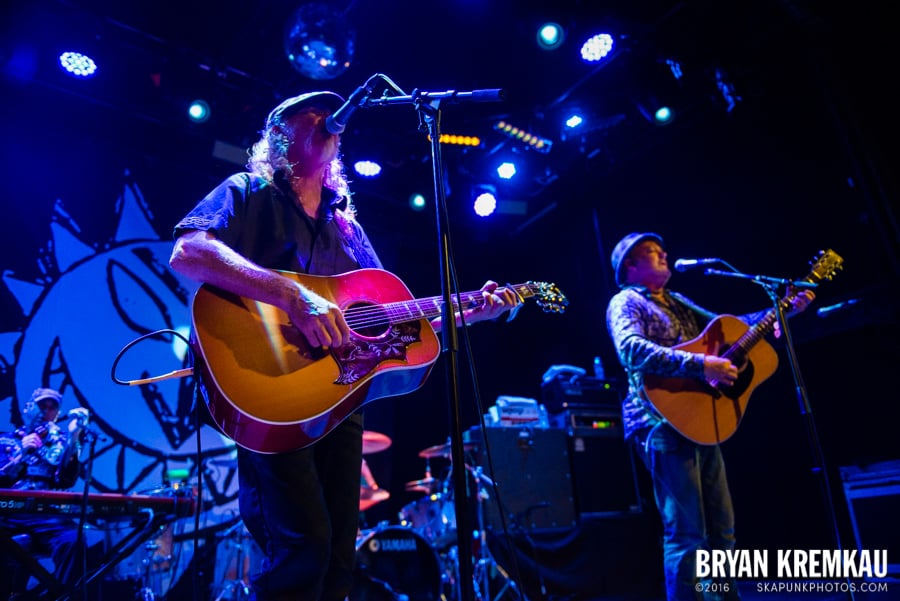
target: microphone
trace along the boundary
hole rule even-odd
[[[334,135],[338,135],[343,133],[351,115],[366,101],[371,91],[371,84],[377,75],[373,75],[364,85],[357,88],[344,103],[332,114],[327,117],[325,122],[325,126],[328,132]]]
[[[712,264],[722,261],[717,258],[703,258],[701,259],[679,259],[674,262],[674,269],[677,271],[682,272],[692,267]]]

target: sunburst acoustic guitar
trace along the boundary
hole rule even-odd
[[[206,385],[208,406],[213,419],[222,432],[241,446],[262,453],[274,453],[303,448],[320,439],[359,407],[375,399],[405,394],[423,385],[440,353],[440,343],[428,320],[442,315],[443,297],[414,298],[399,277],[381,269],[363,269],[333,276],[313,276],[279,271],[339,306],[353,333],[351,344],[327,351],[310,346],[281,309],[204,284],[196,292],[191,307],[193,327],[192,349],[199,360],[197,368]],[[508,286],[523,299],[535,298],[544,311],[562,313],[569,302],[553,283],[529,282]],[[465,308],[477,307],[484,301],[480,290],[454,295],[453,302]]]

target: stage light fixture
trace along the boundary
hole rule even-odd
[[[474,212],[481,217],[486,217],[491,215],[497,209],[497,200],[494,192],[492,189],[485,187],[481,187],[477,192],[473,205]]]
[[[439,140],[440,144],[453,145],[459,145],[464,146],[477,147],[481,145],[481,140],[479,137],[471,135],[447,134],[441,134]],[[430,135],[426,138],[430,140]]]
[[[558,48],[563,42],[565,37],[565,33],[563,29],[559,24],[552,22],[547,22],[540,26],[537,33],[537,41],[539,46],[546,50],[550,50]]]
[[[369,160],[362,160],[354,163],[354,169],[359,176],[368,177],[376,177],[381,173],[382,169],[381,165],[376,162]]]
[[[494,124],[494,129],[522,143],[527,147],[542,153],[548,153],[552,146],[552,141],[514,126],[502,120]]]
[[[188,115],[191,120],[198,123],[206,122],[210,118],[211,112],[209,104],[203,100],[199,99],[191,102],[188,108]]]
[[[579,114],[572,114],[565,119],[565,124],[569,129],[573,129],[581,125],[584,121],[583,117]]]
[[[589,62],[598,62],[607,56],[612,52],[614,45],[614,39],[609,33],[602,33],[593,36],[586,41],[582,46],[581,51],[581,56],[584,61]]]
[[[668,123],[674,118],[674,114],[670,107],[666,106],[660,106],[655,110],[654,115],[654,119],[656,123],[663,125]]]
[[[303,75],[315,80],[332,79],[344,73],[350,66],[354,56],[356,32],[349,25],[344,13],[322,2],[311,2],[301,6],[293,13],[286,26],[283,41],[284,51],[291,65]]]
[[[78,52],[66,51],[61,54],[59,58],[60,66],[65,72],[74,77],[83,78],[89,78],[96,74],[98,68],[96,62],[89,56]]]
[[[646,120],[652,124],[662,126],[670,124],[676,118],[676,113],[675,109],[651,96],[648,96],[645,100],[636,102],[637,109],[644,118]]]
[[[496,170],[498,175],[501,179],[509,180],[515,175],[517,171],[514,163],[506,161],[499,165]]]
[[[426,201],[425,197],[421,194],[417,193],[413,193],[409,199],[409,203],[411,208],[416,211],[422,211],[426,206]]]

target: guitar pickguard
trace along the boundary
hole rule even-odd
[[[353,337],[351,344],[333,350],[332,354],[340,369],[340,374],[334,383],[344,385],[353,384],[370,373],[382,362],[388,360],[395,360],[406,361],[406,350],[409,345],[420,340],[421,323],[417,320],[392,325],[384,334],[376,339]]]

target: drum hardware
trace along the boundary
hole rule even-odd
[[[473,578],[475,601],[499,601],[509,591],[513,593],[513,599],[520,600],[527,600],[507,571],[498,564],[491,553],[488,544],[484,520],[484,504],[490,497],[487,487],[493,487],[493,481],[483,473],[483,469],[479,466],[473,467],[466,465],[466,469],[474,478],[477,486],[476,503],[476,517],[478,529],[474,534],[478,541],[474,561]],[[458,553],[454,546],[448,554],[456,582],[459,578]],[[492,598],[491,583],[497,577],[501,578],[500,588]],[[455,590],[453,596],[458,597]]]
[[[361,466],[361,479],[360,492],[359,511],[362,512],[367,510],[376,504],[390,498],[390,492],[379,487],[364,457]]]
[[[438,457],[447,458],[451,458],[451,445],[449,441],[447,443],[426,448],[419,452],[419,457],[427,459]],[[474,443],[464,443],[463,448],[464,452],[470,452],[477,449],[478,445]]]
[[[405,490],[409,492],[420,492],[428,495],[436,493],[439,487],[440,481],[432,477],[426,476],[425,478],[408,482],[405,484]]]
[[[213,601],[222,601],[226,599],[233,601],[245,600],[250,598],[250,590],[249,585],[245,578],[249,575],[249,558],[244,549],[244,543],[247,536],[243,530],[243,520],[238,520],[234,525],[217,535],[217,539],[224,540],[234,548],[233,556],[228,558],[225,576],[229,578],[220,584],[221,590]],[[230,569],[233,564],[234,570]]]
[[[363,448],[362,453],[365,455],[376,453],[385,450],[391,446],[392,442],[390,438],[386,435],[375,431],[363,431]]]
[[[173,559],[173,531],[171,523],[161,527],[159,536],[147,542],[142,546],[145,554],[141,561],[141,587],[136,594],[136,601],[153,601],[157,598],[155,591],[162,589],[161,575],[171,567]]]
[[[356,563],[353,588],[348,598],[350,601],[442,601],[441,569],[437,555],[431,546],[422,536],[410,529],[396,526],[381,527],[363,532],[357,543]]]
[[[429,495],[437,492],[439,487],[440,481],[432,476],[430,465],[430,459],[426,459],[425,476],[421,479],[407,482],[404,489],[409,492],[421,492]]]

